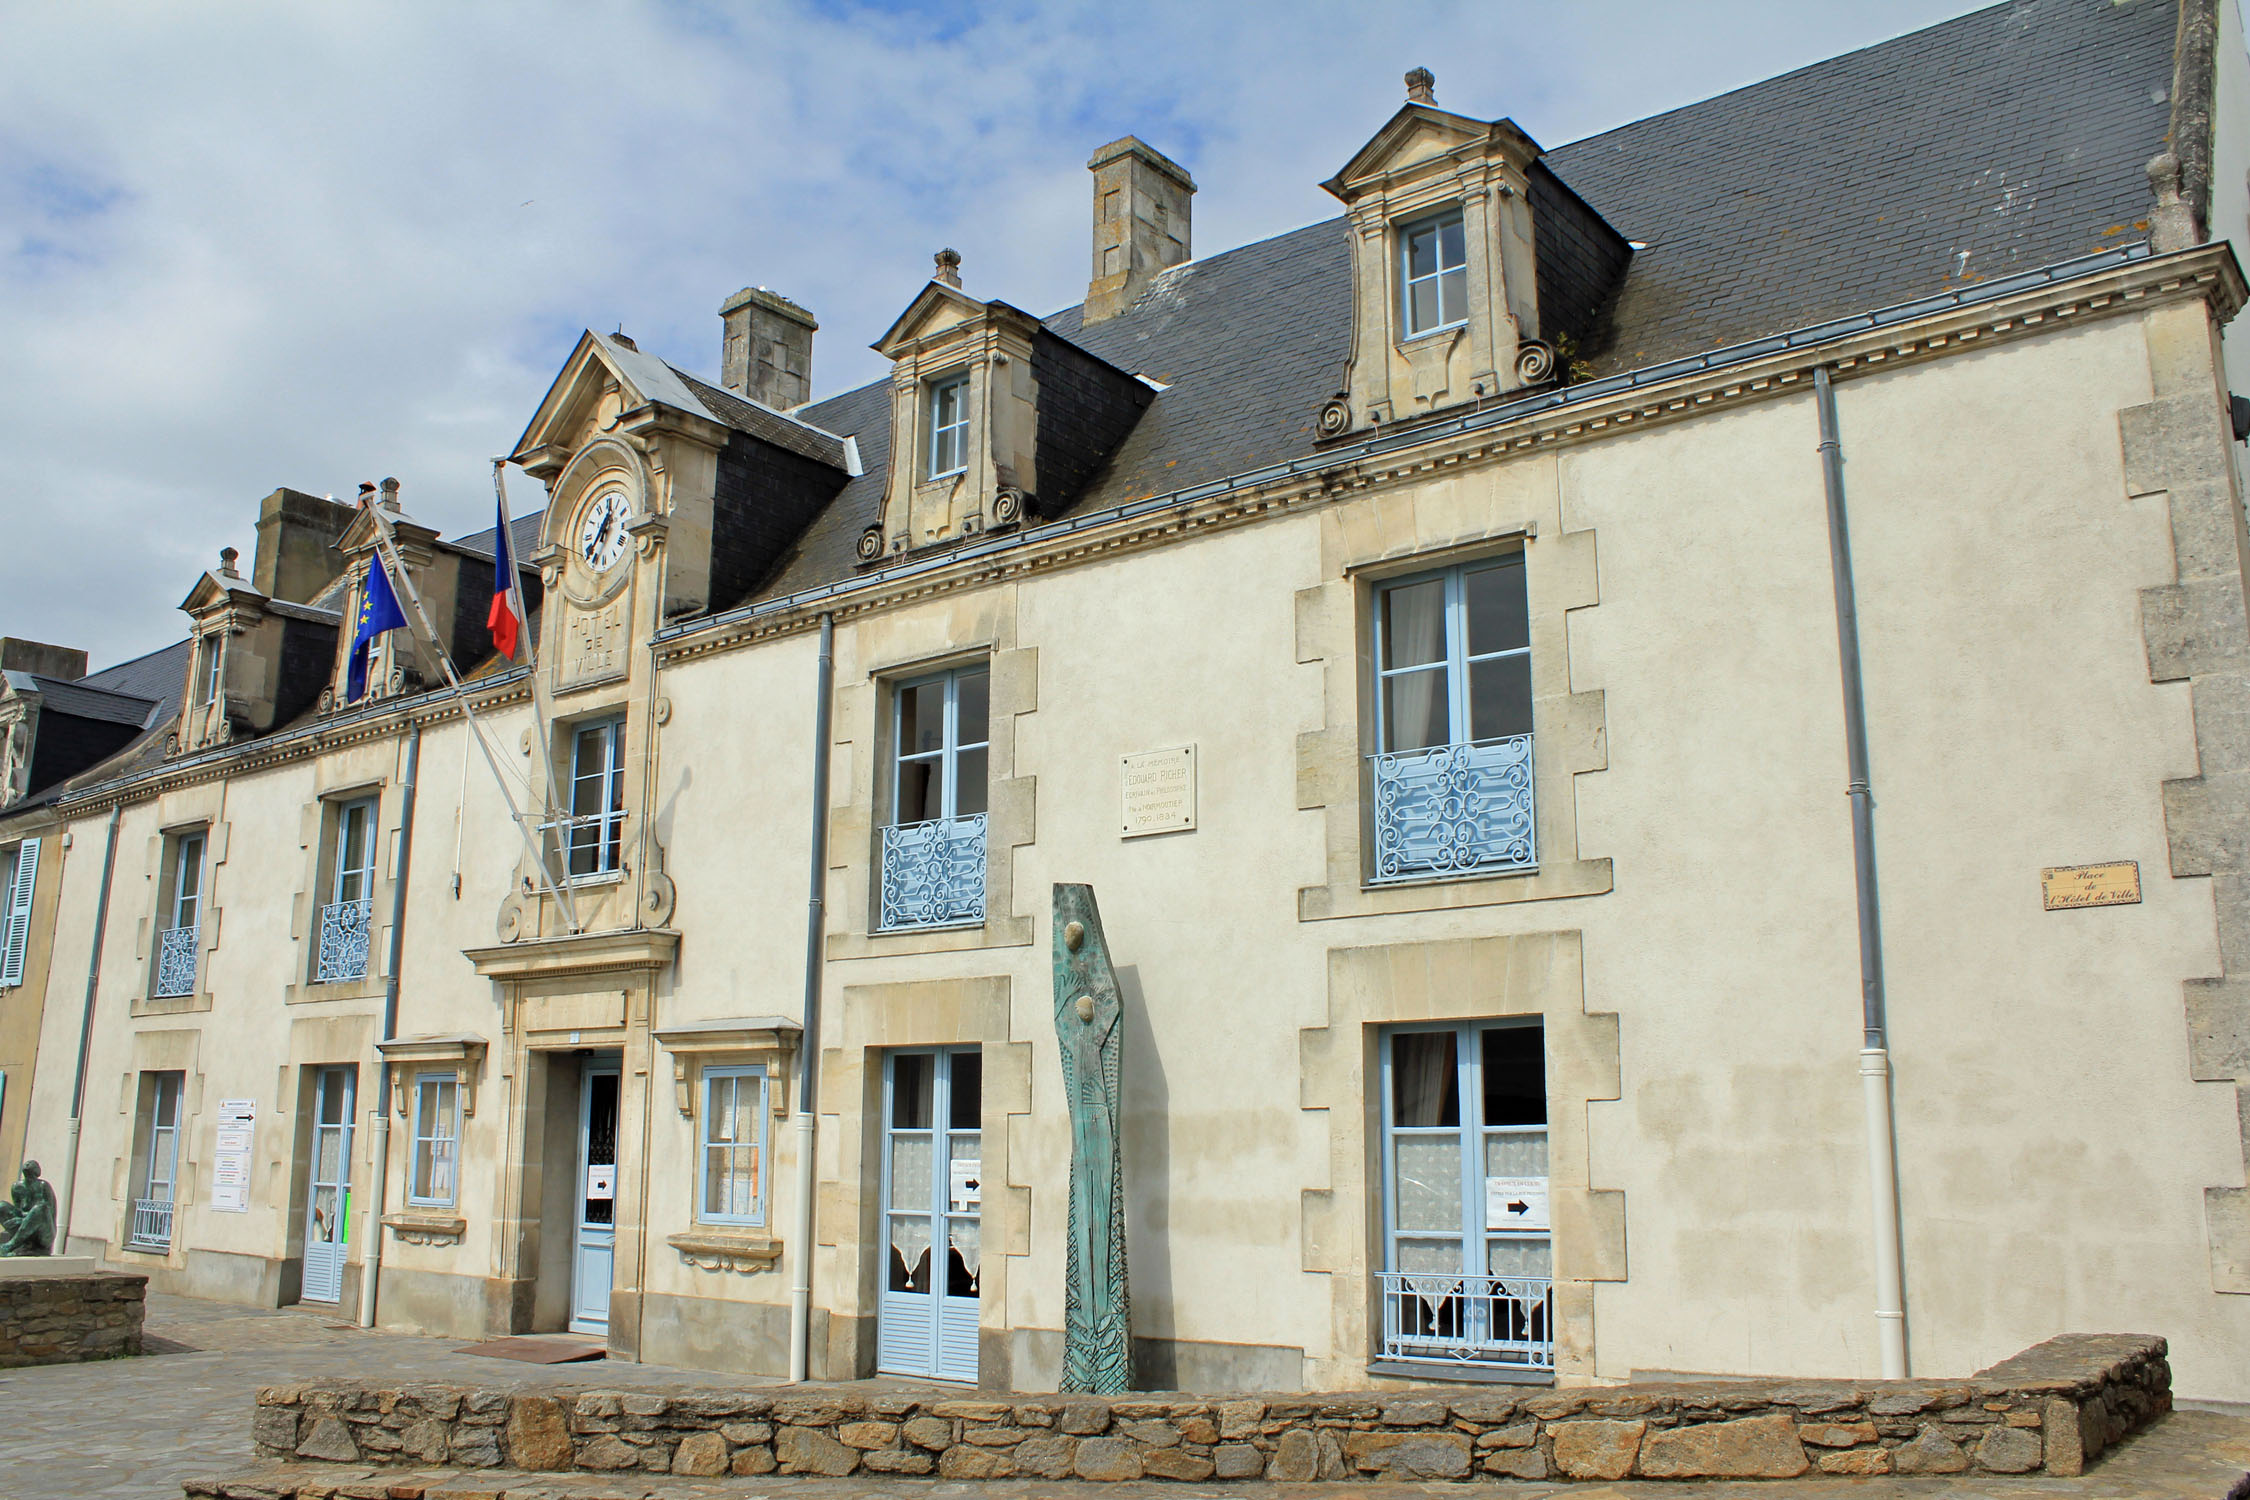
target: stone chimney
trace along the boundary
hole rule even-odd
[[[286,488],[278,488],[260,503],[251,584],[261,595],[296,603],[307,603],[340,573],[344,560],[334,546],[354,520],[355,508]]]
[[[721,374],[723,388],[777,410],[788,411],[809,401],[813,335],[819,326],[812,314],[785,297],[760,287],[745,288],[724,302],[720,310],[724,328]]]
[[[1191,259],[1191,200],[1196,187],[1187,171],[1137,138],[1128,136],[1100,148],[1087,162],[1095,183],[1091,281],[1083,315],[1085,325],[1104,321],[1128,309],[1158,272]]]
[[[76,680],[85,676],[89,658],[85,651],[10,637],[0,637],[0,670],[26,672],[60,680]]]

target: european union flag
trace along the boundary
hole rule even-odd
[[[369,648],[375,637],[388,631],[405,627],[407,622],[378,555],[371,555],[347,669],[347,702],[355,702],[365,695]]]

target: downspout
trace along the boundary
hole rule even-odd
[[[391,1064],[387,1055],[379,1054],[372,1138],[369,1154],[372,1179],[368,1206],[366,1251],[360,1295],[359,1323],[365,1327],[374,1328],[377,1310],[387,1180],[391,1081]],[[405,767],[401,780],[401,829],[390,916],[381,1041],[396,1038],[404,921],[413,832],[421,728],[418,723],[410,726]]]
[[[113,805],[108,825],[106,846],[89,967],[68,1132],[62,1199],[54,1243],[54,1254],[67,1254],[75,1197],[75,1188],[80,1145],[82,1114],[90,1054],[91,1038],[122,809],[122,802]]]
[[[790,1382],[800,1383],[808,1379],[814,1219],[816,1124],[816,1065],[823,959],[829,787],[834,620],[831,613],[821,615],[816,691],[812,802],[812,823],[804,994],[794,1118],[796,1151],[792,1226],[787,1248],[793,1262],[790,1309]]]
[[[1829,367],[1814,370],[1837,623],[1852,823],[1864,1034],[1859,1059],[1866,1129],[1876,1282],[1876,1317],[1883,1378],[1896,1380],[1909,1374],[1903,1290],[1901,1217],[1897,1186],[1897,1151],[1893,1114],[1862,672],[1836,405]]]

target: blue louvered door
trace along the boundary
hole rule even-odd
[[[334,1303],[340,1300],[344,1265],[347,1256],[350,1209],[350,1167],[353,1100],[353,1069],[330,1066],[317,1072],[303,1260],[302,1299],[309,1302]]]
[[[878,1368],[883,1373],[968,1382],[976,1381],[979,1292],[981,1281],[981,1054],[973,1050],[892,1052],[886,1060],[882,1182],[886,1261],[879,1313]]]

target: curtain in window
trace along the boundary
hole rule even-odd
[[[1441,579],[1387,590],[1385,595],[1387,667],[1444,662],[1446,656],[1444,636],[1446,590]],[[1411,749],[1448,741],[1445,706],[1440,697],[1446,686],[1447,672],[1442,665],[1428,670],[1409,672],[1387,678],[1387,750]]]
[[[1409,1128],[1458,1124],[1454,1038],[1451,1033],[1402,1033],[1393,1038],[1393,1085],[1397,1126]]]

